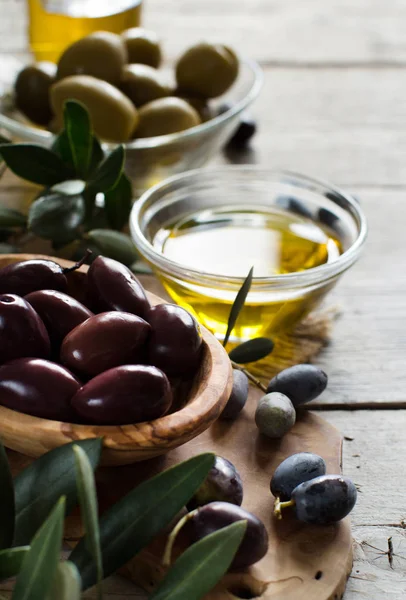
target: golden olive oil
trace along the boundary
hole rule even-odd
[[[236,294],[236,289],[213,282],[197,282],[186,276],[188,268],[204,273],[227,277],[245,278],[253,265],[255,278],[264,278],[304,271],[336,260],[341,254],[341,244],[333,232],[305,217],[275,207],[267,208],[258,207],[247,209],[232,206],[196,212],[174,222],[169,223],[155,234],[153,241],[154,248],[168,258],[184,266],[184,281],[163,276],[162,281],[170,296],[179,304],[194,313],[201,323],[214,332],[220,338],[224,337],[230,310]],[[236,341],[280,333],[288,329],[305,315],[319,302],[330,286],[325,286],[321,289],[289,287],[283,289],[261,284],[257,280],[252,287],[231,338]]]
[[[29,10],[29,25],[31,49],[37,60],[46,60],[56,62],[65,48],[77,40],[95,31],[103,30],[121,34],[124,29],[140,25],[141,0],[28,0]]]

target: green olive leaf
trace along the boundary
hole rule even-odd
[[[72,158],[76,174],[83,178],[87,176],[92,154],[93,139],[89,114],[86,108],[79,102],[72,100],[67,100],[64,106],[64,124],[68,139]]]
[[[139,485],[102,515],[100,522],[100,529],[104,576],[108,577],[126,563],[151,541],[179,512],[206,478],[214,463],[214,453],[201,454],[170,468]],[[95,584],[97,577],[96,567],[83,538],[74,549],[69,559],[76,564],[82,579],[82,588],[86,589]]]
[[[27,222],[27,217],[23,214],[18,211],[6,207],[0,206],[0,228],[4,228],[25,227]]]
[[[94,470],[99,463],[103,441],[98,438],[73,442],[57,448],[45,454],[33,462],[16,476],[14,480],[16,508],[16,519],[14,539],[14,545],[24,545],[29,543],[38,528],[48,515],[54,504],[62,495],[66,496],[66,515],[72,510],[77,502],[76,472],[75,457],[73,450],[73,445],[80,446],[86,453]]]
[[[61,243],[68,243],[77,237],[79,228],[84,219],[85,213],[84,201],[82,195],[69,196],[53,193],[39,198],[32,204],[29,210],[28,223],[29,229],[38,236],[47,239]]]
[[[15,510],[14,487],[8,459],[5,449],[2,443],[0,441],[0,528],[0,549],[9,548],[12,544],[14,534],[15,514]]]
[[[228,324],[226,333],[223,342],[224,347],[227,345],[229,338],[235,325],[239,315],[244,306],[244,304],[250,289],[252,281],[254,267],[251,268],[239,291],[238,292],[231,308],[228,320]]]
[[[23,561],[31,547],[28,546],[21,546],[23,547],[9,548],[0,551],[0,581],[3,581],[11,577],[15,577],[19,572],[21,568]]]
[[[92,151],[89,169],[89,173],[92,174],[104,158],[104,153],[101,145],[99,141],[96,136],[93,136],[92,143]]]
[[[103,229],[94,229],[88,232],[87,236],[99,249],[102,255],[103,255],[116,260],[128,266],[132,264],[138,257],[135,247],[131,239],[128,235],[113,230]]]
[[[65,498],[61,497],[48,517],[33,538],[31,546],[22,563],[20,572],[17,578],[12,596],[12,600],[44,600],[49,592],[54,579],[59,562],[62,541],[65,507]]]
[[[198,600],[202,599],[217,583],[227,571],[231,564],[243,538],[246,528],[246,521],[239,521],[210,534],[188,548],[176,561],[152,595],[149,600]]]
[[[131,182],[124,172],[123,172],[116,185],[109,191],[104,194],[105,210],[109,225],[112,229],[121,230],[128,222],[132,206],[133,192]]]
[[[101,584],[103,577],[102,557],[100,543],[100,536],[98,516],[98,506],[93,469],[87,456],[83,449],[76,445],[73,446],[77,471],[77,486],[82,519],[84,525],[85,533],[84,539],[89,553],[90,553],[96,566],[97,578],[96,584],[97,584],[98,599],[101,600],[102,596]]]
[[[46,600],[81,600],[81,583],[80,576],[77,569],[74,564],[68,561],[58,563],[56,574],[49,594]]]
[[[73,196],[82,194],[85,190],[86,184],[83,180],[77,179],[67,180],[59,183],[51,187],[50,192],[62,195],[69,196]]]
[[[229,353],[230,360],[231,360],[238,364],[253,362],[260,360],[271,354],[274,348],[274,343],[271,339],[263,337],[258,337],[243,343],[235,347]]]
[[[67,167],[59,156],[51,150],[38,145],[27,143],[18,143],[16,144],[6,144],[0,145],[0,153],[8,167],[18,176],[33,183],[47,186],[51,186],[57,183],[65,180],[71,178],[72,174],[71,170]]]
[[[101,163],[92,174],[88,182],[88,186],[93,190],[105,193],[114,188],[120,178],[123,171],[125,154],[124,147],[123,145],[118,145]]]
[[[72,154],[68,137],[66,131],[62,130],[56,137],[50,149],[61,158],[66,167],[74,173],[75,168]]]
[[[153,274],[153,270],[150,268],[148,264],[140,260],[138,260],[131,264],[129,268],[132,272],[136,274]]]
[[[20,249],[15,246],[11,244],[5,243],[0,243],[0,254],[14,254],[19,253],[22,251]]]

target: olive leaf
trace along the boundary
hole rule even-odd
[[[53,193],[39,198],[32,204],[29,210],[28,221],[28,228],[34,233],[40,237],[61,243],[68,243],[77,237],[79,228],[83,221],[85,214],[84,198],[80,195],[72,196],[67,196],[57,193]]]
[[[82,194],[85,190],[86,184],[83,180],[77,179],[71,179],[73,180],[68,180],[58,183],[51,187],[50,191],[57,194],[68,196],[74,196]]]
[[[65,506],[65,498],[61,497],[46,520],[33,538],[31,546],[22,563],[21,569],[17,578],[12,597],[12,600],[44,600],[50,589],[58,566],[62,540]]]
[[[97,137],[93,135],[92,142],[92,151],[89,169],[89,173],[92,174],[101,161],[104,159],[104,153],[101,145]]]
[[[247,341],[237,346],[232,350],[229,353],[230,360],[238,364],[253,362],[263,359],[273,351],[274,343],[271,339],[263,337],[259,337]]]
[[[120,178],[123,170],[125,153],[123,145],[118,145],[101,163],[93,173],[87,185],[93,190],[104,193],[114,188]]]
[[[85,530],[85,535],[84,539],[88,550],[92,557],[96,566],[98,599],[102,598],[101,584],[103,577],[103,573],[102,558],[100,544],[100,535],[98,517],[98,505],[93,470],[89,460],[83,449],[76,445],[73,448],[75,454],[75,458],[77,471],[77,486],[82,518]]]
[[[16,476],[14,480],[16,508],[16,519],[14,539],[14,545],[23,545],[29,543],[38,528],[48,515],[52,507],[62,494],[66,497],[66,510],[67,514],[73,509],[77,501],[75,456],[73,450],[74,444],[81,447],[86,453],[94,469],[99,464],[102,444],[101,438],[80,440],[57,448],[45,454],[33,462]]]
[[[103,570],[106,578],[126,563],[151,541],[178,513],[189,500],[207,476],[214,463],[214,454],[206,453],[194,457],[162,472],[138,486],[102,515],[100,522],[100,530],[103,561]],[[82,579],[82,588],[86,589],[94,584],[98,578],[95,564],[82,538],[68,559],[76,564]]]
[[[132,272],[136,274],[153,274],[153,273],[152,269],[148,266],[148,264],[140,260],[138,260],[131,264],[129,268]]]
[[[3,444],[0,442],[0,520],[0,549],[9,548],[12,544],[14,532],[15,516],[14,486],[7,455]]]
[[[229,568],[243,538],[246,528],[246,521],[239,521],[205,537],[187,549],[175,562],[149,600],[200,600],[212,589]]]
[[[129,265],[133,264],[138,257],[135,247],[130,237],[127,235],[114,230],[102,229],[93,229],[87,233],[88,239],[95,244],[103,255],[114,259],[128,266]]]
[[[0,551],[0,581],[6,580],[11,577],[15,577],[19,572],[21,568],[23,562],[26,556],[30,549],[30,546],[24,546],[20,547],[12,548],[5,549]]]
[[[131,182],[124,172],[123,172],[115,187],[105,193],[104,198],[105,206],[105,210],[109,225],[112,229],[120,230],[127,224],[132,206],[133,191]]]
[[[57,571],[49,594],[46,600],[80,600],[81,596],[81,583],[80,576],[77,569],[74,564],[68,561],[58,564]]]
[[[50,149],[58,156],[59,156],[67,168],[68,168],[74,173],[75,168],[69,140],[68,136],[65,130],[62,130],[56,137]]]
[[[87,175],[91,159],[93,142],[90,118],[88,111],[81,103],[71,100],[67,100],[64,106],[64,123],[65,129],[69,143],[72,159],[76,174],[85,179]]]
[[[239,315],[244,306],[244,304],[250,289],[252,281],[254,267],[251,268],[239,291],[238,292],[231,308],[228,320],[227,330],[223,342],[224,348],[227,344],[232,331],[235,325]]]
[[[8,167],[18,176],[31,182],[42,185],[50,186],[70,178],[73,174],[56,153],[49,149],[38,145],[27,143],[19,143],[17,144],[4,144],[0,145],[0,153]]]
[[[4,228],[25,227],[27,220],[26,216],[18,211],[6,207],[0,206],[0,227]]]

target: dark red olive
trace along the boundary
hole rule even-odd
[[[115,260],[101,256],[98,256],[92,263],[88,272],[88,284],[87,291],[88,305],[94,312],[117,311],[132,313],[146,319],[150,308],[150,305],[145,293],[144,289],[139,281],[131,271],[121,263]]]
[[[146,339],[150,329],[149,324],[138,316],[122,312],[107,312],[91,317],[71,331],[62,343],[61,352],[61,362],[75,372],[80,372],[93,376],[112,368],[121,365],[134,363]]]
[[[49,358],[50,354],[50,341],[45,327],[41,319],[31,305],[22,298],[16,295],[10,294],[0,295],[0,364],[18,358],[28,357],[45,358]]]
[[[25,299],[34,308],[41,318],[45,325],[54,348],[58,348],[67,334],[80,324],[94,315],[89,309],[75,299],[61,292],[54,290],[40,290],[27,295]]]
[[[228,460],[220,456],[216,455],[214,464],[209,473],[205,481],[203,482],[187,505],[189,510],[216,501],[222,501],[238,505],[242,505],[243,495],[243,486],[241,478],[235,466]]]
[[[197,511],[190,521],[190,531],[194,542],[218,530],[241,520],[246,520],[247,524],[246,530],[242,541],[230,568],[234,570],[244,569],[255,563],[265,556],[268,550],[268,535],[265,527],[261,520],[254,515],[236,505],[225,502],[216,501],[201,507]]]
[[[72,399],[72,408],[86,421],[93,424],[118,425],[130,424],[157,419],[167,413],[172,401],[172,395],[169,382],[165,374],[155,367],[140,365],[127,365],[114,368],[102,373],[91,380],[80,389]]]
[[[161,369],[169,375],[176,376],[193,373],[197,368],[199,364],[202,346],[202,337],[199,325],[192,315],[184,309],[176,305],[170,304],[161,304],[151,308],[148,318],[151,328],[151,333],[149,341],[149,355],[150,363]]]
[[[68,370],[61,366],[46,360],[35,358],[23,358],[8,362],[0,367],[0,404],[11,409],[30,415],[42,418],[70,422],[75,419],[75,414],[70,405],[70,400],[80,388],[81,384]]]
[[[33,259],[8,265],[0,269],[0,294],[16,294],[20,296],[25,296],[31,292],[43,289],[52,289],[66,292],[68,287],[66,277],[61,266],[53,261],[42,259]]]

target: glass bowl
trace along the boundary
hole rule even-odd
[[[136,139],[125,144],[126,152],[126,172],[133,181],[135,195],[138,196],[148,188],[169,176],[202,166],[221,149],[238,126],[241,115],[257,97],[262,87],[263,79],[262,70],[256,62],[248,59],[240,58],[240,68],[238,78],[228,92],[211,103],[214,111],[222,104],[229,103],[233,107],[222,114],[200,125],[178,133],[150,138]],[[4,90],[0,95],[0,126],[18,141],[30,141],[50,147],[56,136],[49,131],[32,125],[14,109],[11,94]],[[8,81],[13,81],[19,70],[25,65],[20,64]],[[107,143],[102,145],[107,152],[114,148],[115,144]]]
[[[229,341],[238,342],[260,336],[272,337],[290,329],[319,304],[326,294],[333,288],[340,276],[354,264],[366,239],[367,228],[366,221],[358,202],[346,193],[330,185],[295,173],[271,171],[251,166],[232,166],[218,169],[198,169],[170,178],[147,191],[133,206],[130,222],[131,235],[141,255],[150,265],[173,300],[189,310],[220,339],[224,338],[230,309],[248,271],[247,265],[254,265],[254,276],[249,294]],[[162,249],[174,224],[185,223],[190,216],[201,211],[231,214],[235,211],[246,213],[251,220],[263,213],[271,213],[273,218],[293,219],[299,223],[292,226],[321,231],[335,240],[341,249],[330,260],[317,266],[276,275],[264,276],[257,262],[263,257],[242,255],[238,247],[234,248],[238,275],[204,267],[205,253],[203,248],[198,247],[195,252],[184,252],[176,261],[164,255]],[[238,266],[245,263],[243,272]],[[217,260],[215,252],[211,264]],[[234,242],[229,236],[228,243]],[[220,255],[225,247],[218,250]],[[276,251],[281,252],[282,245]]]

